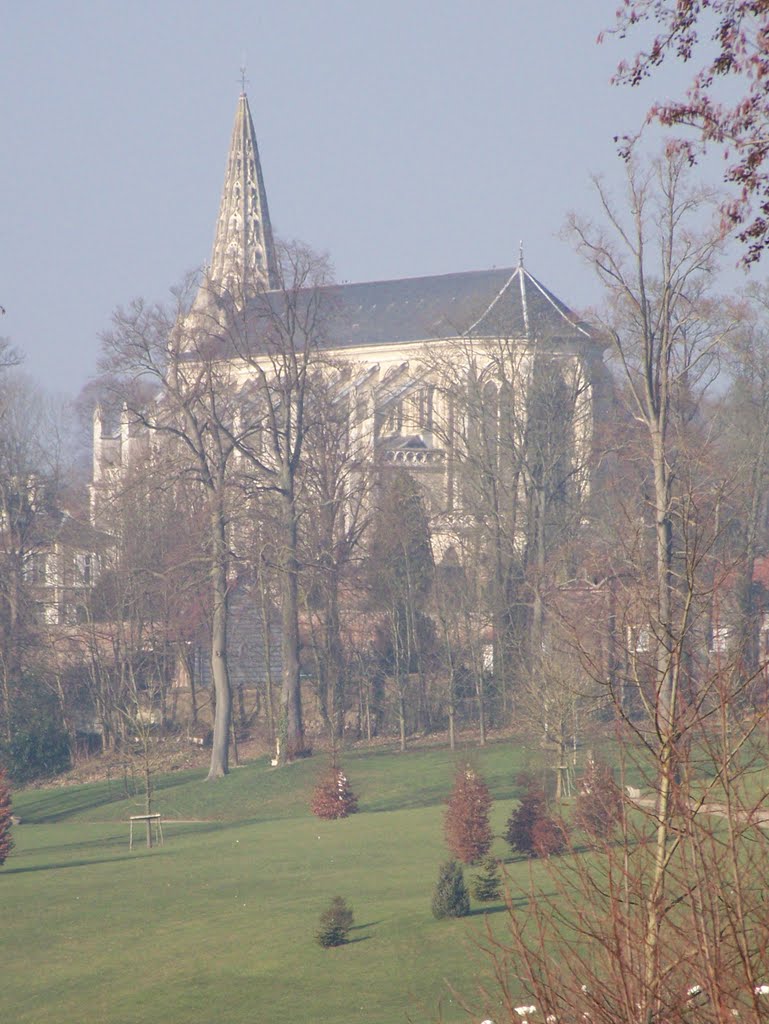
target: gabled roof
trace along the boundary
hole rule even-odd
[[[465,337],[525,339],[604,346],[597,331],[582,321],[523,266],[413,278],[334,285],[319,290],[325,310],[322,319],[323,338],[318,339],[323,347],[341,349]],[[267,300],[278,316],[286,298],[280,291],[255,296],[249,304],[255,335]]]
[[[114,546],[114,539],[111,535],[99,530],[87,523],[77,520],[64,511],[56,510],[41,514],[35,525],[37,544],[43,546],[57,543],[65,548],[90,553],[102,553]]]

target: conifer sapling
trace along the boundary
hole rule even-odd
[[[470,903],[468,891],[464,881],[462,866],[456,860],[450,860],[441,866],[438,880],[434,890],[432,902],[432,913],[437,919],[466,916],[470,911]]]
[[[508,821],[504,837],[514,850],[527,856],[546,857],[562,852],[567,845],[568,835],[564,822],[548,813],[546,800],[543,790],[533,787],[523,795],[519,807],[513,811]]]
[[[471,886],[472,896],[480,902],[488,902],[498,899],[501,893],[501,880],[499,862],[495,856],[487,855],[481,863],[479,873],[474,878]]]
[[[319,944],[325,948],[343,945],[347,940],[347,935],[354,922],[353,911],[342,897],[336,896],[332,900],[328,908],[321,914],[316,938]]]
[[[324,772],[314,790],[311,802],[311,809],[313,814],[322,819],[331,820],[344,818],[358,810],[357,798],[351,788],[349,781],[340,766],[335,751],[329,768]]]
[[[444,832],[449,849],[458,859],[467,864],[475,863],[487,854],[492,842],[492,835],[489,820],[489,814],[492,802],[488,787],[483,779],[471,766],[467,764],[458,768],[455,777],[453,790],[449,800],[444,822]]]

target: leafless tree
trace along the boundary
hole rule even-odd
[[[228,773],[232,707],[232,698],[227,658],[228,596],[230,564],[231,472],[236,450],[233,428],[237,415],[232,363],[224,358],[207,326],[190,316],[187,291],[180,291],[172,310],[137,302],[114,313],[112,330],[103,336],[103,369],[111,375],[122,392],[130,427],[145,433],[143,457],[163,460],[169,474],[196,484],[205,500],[208,525],[206,543],[211,599],[211,660],[216,704],[209,780]],[[148,382],[157,390],[153,400],[146,402],[146,386]]]
[[[717,370],[717,356],[725,340],[724,321],[702,287],[719,251],[721,231],[706,225],[715,197],[688,184],[686,162],[672,155],[645,169],[629,164],[626,206],[617,206],[599,183],[607,227],[601,230],[574,217],[571,226],[579,247],[605,283],[613,311],[606,323],[613,339],[620,388],[635,427],[629,431],[635,486],[624,490],[625,525],[600,568],[610,591],[615,639],[625,647],[624,686],[604,676],[619,740],[621,781],[630,786],[620,835],[598,855],[573,855],[552,861],[547,870],[548,897],[533,876],[526,922],[511,906],[509,942],[489,931],[487,947],[497,982],[486,994],[504,1006],[504,1019],[516,1020],[516,995],[529,994],[541,1012],[563,1022],[585,1015],[592,1020],[635,1022],[744,1019],[767,1020],[764,971],[769,930],[760,887],[769,838],[763,824],[763,788],[755,780],[765,708],[746,699],[753,682],[737,645],[715,660],[703,656],[703,627],[716,597],[735,582],[722,560],[722,518],[716,513],[734,484],[732,469],[713,458],[713,431],[703,397]],[[588,649],[599,645],[583,618],[573,645],[589,671],[599,663]]]
[[[307,435],[301,472],[301,523],[300,536],[303,566],[303,596],[317,675],[321,713],[334,739],[341,738],[344,726],[344,714],[348,697],[345,692],[351,658],[344,647],[350,643],[350,630],[345,628],[361,599],[356,586],[356,569],[362,557],[362,539],[368,525],[372,478],[369,454],[355,429],[356,366],[341,366],[337,368],[328,367],[314,379],[310,400],[313,426]]]
[[[305,752],[300,673],[299,592],[300,558],[299,554],[300,500],[297,492],[306,440],[312,428],[313,407],[308,399],[315,381],[321,381],[324,366],[323,347],[333,303],[328,262],[298,242],[278,246],[277,287],[268,289],[259,281],[251,283],[241,296],[213,294],[214,302],[207,307],[208,330],[224,348],[237,383],[237,415],[223,427],[228,444],[238,453],[241,474],[251,471],[253,486],[273,496],[278,510],[278,532],[274,546],[281,583],[282,649],[282,686],[279,760],[283,762]]]

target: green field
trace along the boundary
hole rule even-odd
[[[494,928],[504,928],[506,917],[501,903],[474,907],[470,918],[435,922],[429,908],[439,864],[448,856],[442,837],[443,803],[449,794],[456,757],[446,750],[417,750],[402,754],[383,751],[349,753],[343,764],[360,801],[360,813],[340,822],[319,822],[307,809],[316,774],[326,762],[320,756],[276,771],[261,763],[242,767],[215,783],[204,783],[202,773],[178,773],[158,779],[157,807],[164,815],[165,845],[128,850],[128,815],[141,812],[140,798],[126,799],[123,781],[16,793],[13,806],[24,822],[14,830],[16,848],[0,872],[0,899],[3,909],[0,1020],[26,1024],[74,1020],[80,1024],[166,1022],[242,1024],[262,1021],[393,1024],[435,1020],[440,1001],[445,1022],[468,1020],[451,999],[447,982],[471,994],[488,968],[476,945],[487,911]],[[518,747],[502,742],[471,753],[495,797],[492,826],[500,833],[518,794],[514,780],[527,755]],[[356,925],[346,946],[324,950],[313,940],[318,917],[332,896],[343,895],[354,908]],[[507,869],[524,883],[529,864],[512,860]],[[509,849],[497,839],[494,852],[509,858]]]

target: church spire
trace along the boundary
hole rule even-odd
[[[266,195],[254,128],[247,97],[244,90],[240,96],[233,129],[208,282],[218,289],[228,290],[234,296],[247,298],[260,288],[272,289],[278,286],[277,264]]]

